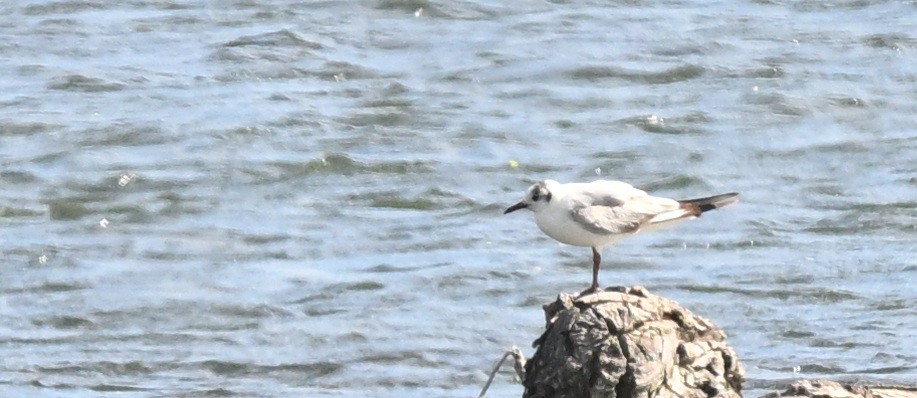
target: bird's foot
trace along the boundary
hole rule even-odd
[[[603,290],[599,288],[597,284],[593,284],[593,285],[578,294],[576,297],[577,298],[583,297],[588,295],[602,291]]]

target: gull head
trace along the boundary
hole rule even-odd
[[[552,187],[558,185],[557,181],[549,180],[542,181],[539,181],[528,188],[523,199],[519,202],[511,206],[504,211],[504,215],[517,210],[525,208],[535,212],[538,212],[547,207],[553,196],[551,190]]]

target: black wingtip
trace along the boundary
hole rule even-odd
[[[731,192],[708,197],[684,200],[680,200],[682,207],[690,209],[698,215],[704,212],[720,208],[737,202],[739,194],[735,192]]]

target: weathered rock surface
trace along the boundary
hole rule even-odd
[[[554,397],[620,397],[677,397],[682,398],[739,397],[744,374],[734,351],[725,342],[725,333],[705,319],[695,315],[675,302],[652,294],[640,287],[620,288],[576,298],[562,293],[555,302],[544,306],[547,322],[546,331],[535,343],[537,351],[525,365],[524,398]]]
[[[822,380],[808,381],[810,380],[802,380],[794,382],[785,392],[774,392],[766,394],[761,398],[776,398],[780,397],[807,398],[917,398],[917,388],[913,387],[899,386],[869,386],[845,384],[832,381]]]

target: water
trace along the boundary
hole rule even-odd
[[[560,246],[537,231],[529,214],[500,215],[534,179],[623,179],[658,194],[684,198],[739,190],[743,202],[673,230],[626,240],[604,252],[603,285],[640,285],[679,302],[725,329],[747,372],[749,397],[799,377],[914,384],[917,379],[917,118],[917,8],[913,2],[532,2],[327,1],[323,2],[112,2],[90,1],[12,1],[0,5],[0,285],[0,390],[3,396],[455,396],[475,396],[493,362],[512,344],[528,347],[544,328],[540,306],[562,292],[580,291],[589,284],[589,249]],[[493,385],[492,396],[521,396],[507,368]]]

